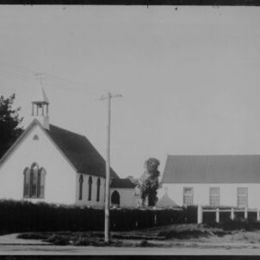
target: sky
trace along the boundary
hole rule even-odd
[[[6,96],[16,92],[16,106],[22,106],[21,114],[24,118],[23,124],[25,128],[31,121],[31,103],[40,87],[40,81],[36,73],[42,73],[42,83],[50,101],[50,119],[51,123],[86,136],[104,157],[106,149],[106,125],[107,107],[105,101],[101,101],[100,97],[109,91],[124,97],[112,99],[111,165],[121,177],[131,176],[139,177],[143,172],[144,161],[150,157],[158,158],[161,163],[159,169],[163,173],[167,154],[260,154],[260,72],[260,9],[256,7],[240,7],[152,6],[52,6],[1,6],[0,13],[0,94]]]

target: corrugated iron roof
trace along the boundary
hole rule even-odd
[[[111,188],[127,188],[131,189],[135,188],[136,185],[129,179],[127,178],[113,178],[111,182]]]
[[[61,128],[54,125],[50,125],[50,129],[46,131],[59,148],[60,148],[69,160],[72,163],[79,173],[85,173],[105,178],[106,174],[105,169],[105,161],[96,149],[85,136],[80,135],[75,133]],[[111,177],[119,178],[111,167]]]
[[[162,183],[260,183],[260,155],[168,155],[165,168],[162,179]]]

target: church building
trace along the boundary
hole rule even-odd
[[[49,118],[49,101],[44,90],[42,88],[42,97],[38,100],[32,101],[32,112],[33,120],[16,141],[0,160],[0,199],[26,200],[34,202],[42,202],[73,205],[81,205],[93,207],[104,207],[104,200],[106,175],[105,170],[105,161],[97,150],[86,137],[51,124]],[[137,207],[137,200],[135,194],[135,185],[128,179],[121,179],[115,171],[111,167],[111,191],[112,205],[123,207]]]

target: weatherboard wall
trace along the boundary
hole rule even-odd
[[[79,199],[79,179],[81,174],[77,174],[77,189],[76,193],[77,195],[76,204],[81,205],[93,207],[102,207],[104,206],[105,194],[105,178],[93,176],[91,175],[86,174],[82,174],[83,179],[82,190],[82,199]],[[100,193],[99,200],[97,200],[97,185],[98,177],[100,180]],[[89,198],[89,177],[91,176],[92,180],[91,197],[90,201]]]
[[[183,189],[186,187],[193,187],[193,204],[196,205],[209,206],[209,191],[210,187],[220,187],[220,206],[228,206],[237,207],[237,187],[248,187],[248,208],[260,208],[260,199],[259,201],[260,193],[260,183],[238,183],[240,184],[232,183],[234,184],[218,183],[201,184],[195,183],[184,183],[182,184],[163,184],[163,186],[159,193],[159,197],[162,197],[163,193],[167,193],[170,198],[177,204],[182,207],[183,203]]]
[[[119,188],[111,188],[110,195],[112,195],[113,191],[117,190],[120,196],[120,207],[124,207],[129,208],[137,207],[139,197],[137,193],[136,195],[136,191],[135,189]]]
[[[69,204],[75,203],[76,189],[76,174],[74,168],[62,154],[52,141],[46,134],[40,126],[36,124],[10,154],[0,167],[0,199],[6,199],[23,200],[23,185],[24,177],[23,172],[26,167],[30,167],[35,161],[40,167],[44,167],[46,171],[45,184],[45,195],[44,199],[26,199],[33,201],[42,201],[50,203]]]

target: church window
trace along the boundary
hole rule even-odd
[[[92,189],[92,178],[90,175],[88,182],[88,200],[91,201]]]
[[[30,196],[29,189],[30,191],[30,168],[26,167],[24,170],[24,197],[27,198]]]
[[[37,164],[33,164],[31,168],[30,181],[30,197],[37,197],[37,190],[38,182],[37,184],[38,174],[38,166]]]
[[[79,200],[82,200],[83,188],[83,184],[84,178],[83,180],[83,175],[80,175],[79,180]]]
[[[96,200],[99,201],[100,199],[100,178],[98,178],[97,181],[97,195]]]
[[[39,186],[38,191],[38,197],[40,198],[44,198],[44,192],[45,182],[46,170],[43,168],[41,168],[38,174],[39,183],[38,186],[39,184],[38,188]]]
[[[24,198],[44,198],[45,180],[46,172],[44,168],[39,168],[39,166],[35,163],[33,163],[31,167],[32,168],[27,167],[25,168],[24,173],[24,193],[23,191]]]

